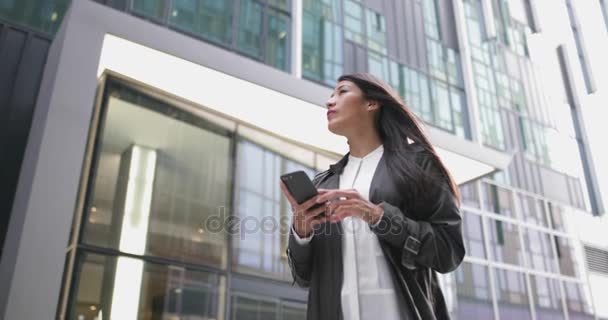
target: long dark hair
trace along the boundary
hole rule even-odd
[[[383,144],[384,148],[387,153],[387,166],[394,177],[398,188],[406,193],[406,196],[413,197],[427,194],[427,190],[438,179],[445,179],[456,201],[460,204],[460,192],[452,176],[438,156],[436,151],[423,131],[420,120],[406,105],[400,97],[392,88],[370,74],[363,73],[341,75],[337,81],[350,81],[354,83],[362,90],[364,97],[368,100],[373,100],[379,103],[380,109],[375,118],[376,126]],[[422,146],[431,155],[435,165],[439,170],[438,174],[430,175],[405,156],[409,149],[408,138]]]

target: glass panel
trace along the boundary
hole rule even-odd
[[[493,184],[483,183],[484,205],[486,210],[502,215],[513,218],[515,218],[513,195],[511,191],[497,186]]]
[[[253,0],[240,0],[239,13],[237,45],[238,50],[255,58],[260,59],[262,54],[261,49],[262,30],[263,24],[262,25],[263,5]]]
[[[342,27],[337,23],[340,12],[339,7],[339,1],[335,0],[326,2],[321,0],[312,0],[303,2],[304,9],[303,13],[302,40],[302,68],[303,76],[315,80],[323,82],[330,85],[335,85],[336,80],[343,73],[343,48]]]
[[[382,80],[388,83],[389,79],[388,61],[386,57],[371,51],[368,54],[368,64],[369,72],[373,75]]]
[[[552,228],[558,231],[560,231],[565,232],[564,217],[565,208],[561,205],[549,202],[548,204],[549,206],[549,211],[551,222]]]
[[[206,0],[172,0],[171,5],[168,23],[172,26],[196,35],[208,40],[227,45],[231,43],[233,2],[231,0],[224,1]]]
[[[559,280],[534,275],[530,275],[532,292],[534,299],[536,315],[537,320],[554,320],[564,319],[564,313],[562,303],[562,295],[559,286]]]
[[[431,75],[441,80],[445,81],[447,80],[446,76],[447,76],[443,45],[439,42],[428,38],[426,42],[427,46],[427,51],[429,67],[429,71]]]
[[[523,254],[520,243],[518,227],[511,223],[493,219],[489,219],[490,249],[492,253],[492,258],[498,262],[507,263],[515,265],[523,265]]]
[[[257,297],[250,296],[238,293],[233,295],[231,303],[232,305],[231,319],[236,320],[256,320],[260,319],[269,320],[278,319],[278,304],[277,300],[262,300]]]
[[[283,302],[281,308],[281,320],[306,320],[306,305],[301,303],[289,303]]]
[[[452,115],[453,117],[455,134],[459,137],[467,139],[470,139],[468,131],[468,122],[466,118],[465,107],[466,109],[466,103],[464,91],[461,90],[454,87],[450,88],[452,111]]]
[[[495,269],[498,287],[497,294],[497,300],[499,313],[501,319],[532,319],[527,288],[524,274],[519,272],[500,269]]]
[[[440,39],[439,30],[439,26],[437,20],[437,16],[436,5],[435,0],[424,0],[423,3],[424,16],[425,28],[425,32],[428,37],[439,40]]]
[[[386,54],[387,53],[386,42],[386,25],[385,18],[379,13],[375,12],[371,10],[367,10],[367,24],[368,46],[371,49],[381,53]]]
[[[108,256],[90,253],[83,253],[78,257],[72,300],[69,305],[68,318],[82,320],[109,319],[223,319],[225,281],[223,277],[212,273],[196,271],[174,266],[151,263],[136,259],[125,257]]]
[[[457,286],[457,306],[454,315],[455,320],[485,320],[494,319],[490,285],[488,272],[488,268],[485,266],[465,262],[455,271],[455,275]]]
[[[580,277],[579,262],[575,260],[574,244],[572,239],[558,236],[552,236],[556,241],[556,249],[559,261],[560,271],[562,275],[579,278]]]
[[[352,0],[345,0],[344,4],[345,8],[344,22],[345,30],[345,38],[353,41],[362,45],[364,45],[364,41],[363,14],[363,9],[362,5]]]
[[[463,229],[464,239],[466,254],[472,256],[481,258],[486,259],[486,254],[484,242],[483,240],[482,217],[477,214],[472,213],[465,211],[463,213]]]
[[[574,320],[589,320],[594,319],[593,310],[591,302],[591,298],[588,286],[578,283],[566,281],[565,280],[564,285],[566,302],[569,319]]]
[[[289,33],[290,27],[290,21],[289,16],[274,10],[268,10],[268,30],[266,44],[266,63],[279,69],[286,71],[289,69],[288,60],[288,49],[290,41],[290,37]]]
[[[132,10],[137,13],[148,17],[160,20],[163,16],[164,6],[164,0],[134,0],[132,6]],[[194,1],[189,1],[192,2]]]
[[[450,48],[445,48],[447,55],[447,68],[448,80],[450,84],[455,85],[459,87],[463,87],[464,86],[460,56],[459,52],[456,51]]]
[[[450,103],[450,98],[447,86],[443,83],[439,81],[434,80],[430,83],[432,84],[431,89],[432,93],[433,105],[435,113],[435,119],[434,123],[438,126],[447,130],[453,133],[454,127],[453,129],[452,113]]]
[[[526,247],[526,252],[528,259],[529,267],[535,270],[544,271],[553,273],[557,272],[557,261],[552,249],[551,235],[543,232],[524,227],[523,230],[524,243]]]
[[[518,200],[520,210],[522,217],[525,222],[537,225],[544,227],[549,227],[546,212],[543,201],[526,195],[522,194],[518,196],[519,202]]]
[[[291,8],[290,7],[291,1],[287,0],[266,0],[270,6],[281,9],[287,11]]]
[[[480,201],[479,194],[477,186],[477,182],[472,182],[464,185],[460,185],[459,187],[461,195],[461,200],[463,205],[466,206],[476,208],[480,208]]]
[[[288,238],[288,229],[291,224],[291,215],[290,208],[286,203],[277,183],[281,174],[298,170],[303,170],[312,178],[316,174],[313,170],[245,140],[240,140],[238,144],[237,167],[237,177],[235,187],[235,198],[237,202],[237,209],[235,214],[239,222],[240,229],[234,232],[233,264],[238,271],[264,276],[268,276],[284,280],[291,280],[291,275],[285,254]]]
[[[17,24],[24,25],[48,34],[54,34],[57,30],[70,3],[70,0],[48,0],[44,1],[34,0],[5,0],[0,2],[0,20],[5,20]]]
[[[110,88],[105,117],[97,147],[98,157],[93,168],[95,176],[91,178],[82,241],[90,245],[116,249],[120,251],[137,255],[149,255],[182,261],[225,267],[227,234],[222,230],[210,230],[206,224],[230,206],[231,158],[229,137],[218,133],[219,129],[201,119],[126,88],[109,84]]]

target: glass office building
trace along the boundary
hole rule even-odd
[[[23,166],[30,173],[21,175],[2,257],[3,279],[8,279],[0,310],[5,318],[119,319],[306,319],[306,290],[293,286],[286,251],[291,213],[278,185],[280,174],[302,169],[310,176],[325,170],[347,150],[344,142],[326,132],[322,104],[342,73],[369,72],[390,84],[427,126],[431,139],[460,184],[466,255],[461,267],[439,278],[452,319],[605,319],[590,274],[608,281],[608,266],[593,262],[608,256],[605,246],[582,239],[580,220],[592,220],[599,195],[592,180],[593,163],[581,153],[585,144],[573,111],[572,71],[579,64],[565,63],[554,49],[549,63],[538,59],[543,33],[554,34],[560,30],[541,29],[535,1],[477,0],[135,0],[65,1],[0,1],[2,23],[52,40],[41,85]],[[566,3],[552,5],[568,18]],[[558,77],[544,69],[556,65]],[[35,308],[20,303],[28,296]],[[557,84],[545,82],[546,77],[558,78]]]

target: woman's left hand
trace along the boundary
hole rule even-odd
[[[318,189],[320,194],[317,198],[317,202],[320,203],[327,202],[325,214],[328,216],[331,223],[335,223],[340,221],[349,216],[359,218],[372,225],[379,221],[384,212],[383,206],[374,204],[364,199],[356,189],[341,190],[335,189],[331,190],[325,189]]]

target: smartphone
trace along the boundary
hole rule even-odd
[[[300,170],[290,173],[285,174],[280,176],[281,179],[285,184],[287,188],[296,201],[300,204],[308,200],[318,194],[317,190],[308,176],[305,172]],[[323,203],[319,203],[312,206],[309,210],[312,210],[324,205]]]

